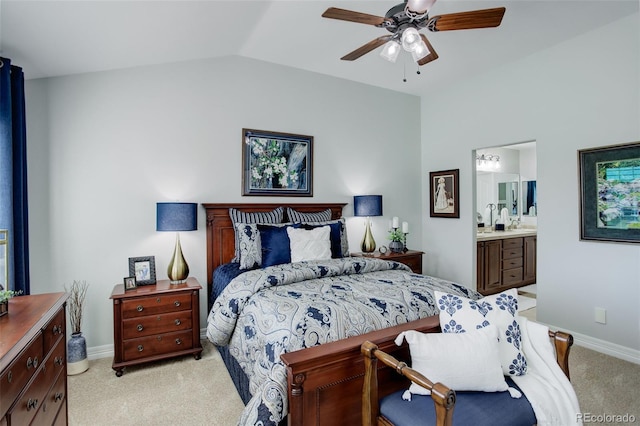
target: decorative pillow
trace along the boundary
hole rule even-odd
[[[400,333],[394,342],[400,346],[405,338],[410,346],[411,362],[412,368],[424,375],[434,383],[440,382],[456,391],[476,391],[491,392],[504,391],[509,389],[502,371],[499,359],[498,340],[498,329],[494,326],[488,326],[481,329],[460,334],[444,333],[422,333],[412,330]],[[408,390],[412,394],[427,395],[431,392],[413,382]],[[405,395],[405,399],[410,399],[409,395]]]
[[[511,289],[495,295],[487,296],[478,300],[474,300],[438,291],[434,291],[435,296],[440,313],[439,317],[441,328],[444,333],[462,333],[492,325],[496,326],[498,330],[499,347],[502,369],[505,375],[517,376],[524,375],[528,369],[525,357],[522,351],[521,330],[519,321],[517,295],[517,289]]]
[[[330,225],[332,229],[331,231],[332,257],[334,258],[349,257],[349,248],[347,235],[345,218],[339,218],[341,219],[319,222],[309,222],[301,224],[305,228],[310,229],[314,227]]]
[[[239,268],[243,270],[256,268],[261,266],[262,262],[262,258],[260,232],[258,230],[257,224],[251,224],[239,223],[234,227],[239,238],[238,248],[239,254]]]
[[[314,228],[310,230],[293,228],[289,227],[287,231],[290,242],[291,262],[298,262],[310,260],[323,260],[331,258],[331,254],[330,234],[331,228],[328,226]]]
[[[269,212],[245,212],[232,208],[229,209],[229,214],[234,228],[235,238],[235,253],[232,262],[239,262],[239,236],[236,227],[236,223],[255,224],[253,223],[275,224],[283,222],[284,207],[279,207]]]
[[[299,212],[287,206],[287,216],[290,222],[316,222],[329,221],[332,217],[332,213],[331,209],[319,212],[309,213]]]
[[[266,267],[291,262],[290,242],[287,231],[288,228],[299,228],[301,224],[294,224],[281,226],[257,224],[258,229],[260,233],[262,260],[262,267]]]

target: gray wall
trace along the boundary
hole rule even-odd
[[[537,141],[537,174],[540,214],[538,218],[538,320],[573,332],[580,343],[640,363],[640,246],[579,241],[579,209],[577,151],[585,148],[640,141],[640,77],[639,18],[636,14],[500,69],[431,95],[422,101],[422,136],[423,178],[426,183],[430,170],[460,169],[461,220],[427,218],[423,227],[423,249],[427,251],[426,273],[442,276],[472,286],[475,282],[475,259],[474,150],[532,140]],[[603,325],[594,322],[594,307],[607,309],[607,323]],[[423,202],[424,216],[428,217],[427,198]]]
[[[291,202],[292,198],[241,197],[241,131],[242,127],[314,135],[314,198],[295,198],[296,202],[344,202],[351,248],[357,252],[364,229],[361,218],[353,218],[352,197],[359,194],[383,194],[384,217],[374,219],[374,236],[379,244],[385,243],[389,217],[398,216],[412,224],[409,245],[417,248],[421,233],[420,200],[420,101],[417,97],[244,58],[232,57],[27,81],[32,293],[60,291],[74,280],[87,280],[90,284],[83,328],[91,354],[111,351],[113,331],[110,295],[114,285],[128,275],[128,257],[155,255],[158,279],[166,279],[166,269],[174,246],[175,234],[155,232],[155,203],[159,201],[226,202]],[[206,284],[204,209],[199,208],[198,231],[181,233],[181,243],[193,277]],[[206,296],[201,292],[201,327],[205,326]]]

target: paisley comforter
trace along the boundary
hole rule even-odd
[[[481,297],[476,292],[451,282],[413,273],[406,265],[378,259],[353,257],[320,261],[292,263],[248,271],[235,278],[217,298],[208,317],[207,338],[217,346],[228,345],[231,353],[243,369],[249,379],[251,397],[239,421],[239,425],[277,425],[288,413],[286,368],[279,358],[281,354],[357,335],[411,321],[439,313],[434,303],[433,290],[445,291],[471,298]]]

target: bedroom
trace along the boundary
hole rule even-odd
[[[640,358],[638,246],[580,242],[578,236],[577,149],[640,140],[639,21],[636,2],[635,13],[520,60],[450,85],[434,88],[423,98],[233,54],[212,58],[27,80],[32,292],[58,291],[76,278],[90,282],[85,325],[90,357],[109,356],[114,347],[109,292],[127,273],[128,257],[155,255],[160,275],[166,270],[173,244],[173,236],[155,232],[155,202],[179,199],[201,203],[240,201],[241,129],[245,127],[314,135],[316,171],[313,202],[349,202],[356,193],[383,193],[385,217],[373,222],[376,241],[383,242],[388,218],[396,215],[410,223],[409,247],[425,250],[425,272],[468,284],[475,282],[474,222],[472,162],[474,149],[536,139],[540,201],[548,215],[540,217],[538,235],[538,316],[541,321],[572,332],[578,343],[638,363]],[[426,195],[428,171],[460,168],[461,210],[460,220],[429,219]],[[198,231],[180,236],[193,276],[206,283],[204,215],[200,209]],[[361,221],[352,217],[352,206],[346,206],[350,245],[357,247],[362,236]],[[607,308],[607,325],[597,324],[593,319],[594,307]],[[18,60],[4,40],[2,55]],[[201,296],[201,312],[205,312],[206,299]]]

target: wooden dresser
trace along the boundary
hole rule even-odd
[[[140,286],[134,289],[125,291],[123,284],[116,285],[112,293],[114,329],[114,360],[112,366],[119,378],[123,373],[123,369],[127,366],[139,364],[182,355],[193,354],[196,359],[200,359],[202,348],[200,340],[199,301],[199,291],[201,287],[195,278],[190,277],[183,284],[170,284],[169,280],[160,280],[154,285]]]
[[[0,318],[0,388],[1,392],[0,405],[0,425],[67,425],[67,401],[66,344],[66,302],[69,296],[66,292],[13,297],[9,302],[9,313]]]

